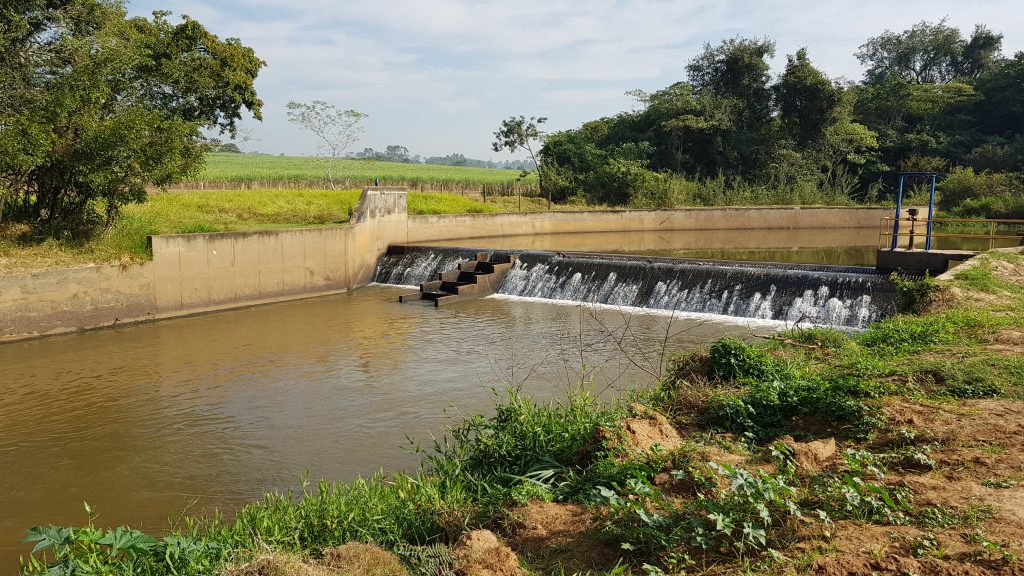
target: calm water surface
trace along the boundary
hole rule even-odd
[[[673,231],[653,231],[622,233],[561,234],[467,239],[427,242],[422,245],[562,251],[583,251],[685,258],[736,260],[806,264],[824,264],[854,266],[875,266],[880,239],[879,230],[861,228],[796,229],[772,229]],[[988,241],[965,238],[935,238],[935,249],[968,250],[988,250]],[[999,240],[994,243],[995,247],[1016,246],[1017,240]],[[918,236],[917,248],[923,247],[923,237]],[[903,237],[903,248],[909,240]]]
[[[16,542],[35,524],[81,525],[85,500],[99,512],[99,524],[131,523],[157,533],[186,508],[198,513],[203,507],[230,508],[260,496],[262,490],[295,488],[306,470],[312,478],[349,479],[381,469],[412,468],[416,459],[402,451],[406,433],[421,439],[443,431],[449,406],[465,411],[489,411],[493,404],[492,388],[519,382],[533,370],[527,392],[549,398],[578,380],[579,365],[595,366],[595,387],[609,396],[628,384],[647,384],[653,378],[622,357],[615,342],[631,331],[647,349],[656,349],[668,329],[673,351],[693,349],[722,335],[749,331],[743,322],[660,316],[516,300],[484,299],[442,309],[395,302],[401,289],[373,285],[347,294],[0,346],[0,574],[13,573],[24,547]]]

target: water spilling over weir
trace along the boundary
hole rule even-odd
[[[374,280],[378,284],[405,286],[416,286],[434,279],[443,271],[455,269],[460,261],[471,259],[476,255],[476,250],[456,248],[425,248],[399,247],[390,249],[378,262]]]
[[[859,328],[894,311],[895,291],[889,278],[865,267],[819,266],[640,257],[580,253],[532,252],[522,252],[497,291],[503,295],[749,318]],[[454,268],[460,260],[470,258],[479,251],[470,249],[399,247],[380,260],[375,278],[378,283],[416,285],[434,279],[439,272]]]

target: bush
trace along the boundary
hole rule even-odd
[[[1003,198],[986,196],[979,198],[965,200],[953,213],[957,216],[969,218],[1016,219],[1024,219],[1024,198]]]
[[[667,180],[663,175],[647,170],[647,162],[642,160],[612,158],[598,167],[590,176],[586,192],[592,202],[614,205],[628,205],[639,208],[658,208],[671,206],[673,203]]]
[[[709,351],[708,364],[708,376],[726,381],[747,379],[756,381],[781,377],[788,370],[783,364],[763,351],[735,338],[727,337],[719,340],[712,345]]]
[[[668,499],[645,481],[635,480],[619,491],[600,488],[600,499],[610,507],[606,519],[606,532],[621,543],[623,549],[663,555],[668,568],[682,560],[685,564],[676,568],[687,568],[687,557],[666,552],[688,548],[741,557],[753,555],[775,545],[784,536],[791,533],[801,512],[796,502],[797,491],[791,484],[791,469],[770,473],[760,470],[752,472],[726,464],[710,462],[707,470],[675,470],[672,475],[693,484],[698,493],[697,498],[681,503]]]
[[[833,435],[845,429],[852,436],[861,436],[873,421],[872,411],[861,399],[872,395],[871,387],[859,379],[826,375],[785,380],[753,381],[743,393],[723,394],[714,399],[709,410],[709,419],[728,431],[753,435],[759,441],[769,440],[792,431],[796,424],[806,429],[809,418]]]
[[[938,204],[942,210],[957,211],[968,201],[977,202],[981,198],[992,199],[988,202],[1018,202],[1024,199],[1024,186],[1019,175],[1012,173],[976,172],[971,168],[954,168],[938,186],[939,197]]]
[[[926,274],[924,278],[918,279],[907,279],[894,272],[890,277],[896,287],[897,303],[897,311],[901,313],[920,314],[931,302],[932,296],[940,288],[931,277]]]
[[[711,347],[707,364],[707,376],[727,381],[736,381],[747,385],[744,391],[719,393],[710,400],[707,417],[711,423],[734,432],[751,434],[760,440],[767,440],[788,432],[798,420],[810,418],[819,421],[826,428],[844,427],[859,435],[870,421],[871,411],[862,399],[874,395],[873,387],[869,382],[854,376],[796,370],[785,362],[770,355],[761,348],[755,347],[733,338],[722,338]],[[809,337],[819,334],[824,338],[834,340],[828,332],[810,332]]]
[[[444,440],[435,444],[433,452],[425,458],[432,473],[452,485],[463,485],[480,494],[491,493],[495,500],[506,496],[495,492],[510,489],[521,483],[541,480],[548,485],[557,485],[576,476],[581,469],[580,454],[590,445],[598,427],[612,423],[617,413],[602,406],[586,392],[575,392],[566,399],[549,403],[541,403],[512,390],[506,401],[497,404],[495,417],[474,416],[451,429]]]

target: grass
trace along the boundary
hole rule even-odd
[[[28,228],[11,226],[0,228],[0,273],[81,265],[90,263],[146,261],[151,258],[146,241],[147,235],[234,231],[339,225],[348,222],[361,194],[360,190],[278,189],[255,190],[215,190],[154,193],[145,204],[127,205],[113,227],[84,242],[54,239],[35,242],[28,238]],[[456,194],[411,192],[409,196],[410,214],[445,214],[498,212],[514,209],[513,198],[503,198],[501,202],[485,202],[478,196],[464,196]],[[538,199],[524,198],[524,209],[541,210],[544,204]]]
[[[231,522],[222,517],[186,518],[184,527],[159,540],[127,528],[108,530],[93,526],[93,511],[87,508],[88,520],[83,528],[40,527],[30,531],[29,541],[36,543],[36,555],[22,568],[23,574],[41,574],[75,564],[89,566],[96,573],[185,576],[216,573],[223,566],[256,557],[271,549],[297,557],[317,554],[334,543],[367,542],[393,549],[407,559],[454,542],[467,527],[480,526],[524,492],[548,482],[570,482],[581,478],[578,455],[588,446],[598,426],[612,421],[619,412],[613,407],[602,405],[582,390],[561,401],[541,404],[514,392],[498,403],[496,417],[473,416],[451,430],[449,435],[424,452],[423,467],[417,474],[378,475],[348,483],[320,481],[315,486],[304,482],[301,492],[268,493],[263,500],[242,507]],[[559,473],[537,476],[537,469],[556,468]]]
[[[449,185],[453,187],[479,187],[485,185],[535,184],[536,179],[532,176],[520,183],[520,171],[436,165],[385,162],[372,160],[340,159],[335,162],[336,180],[344,186],[358,187],[371,184],[378,178],[382,185],[407,185],[411,187],[422,185]],[[205,168],[196,181],[203,182],[206,187],[217,187],[229,184],[255,183],[257,187],[286,183],[325,186],[325,161],[316,158],[223,153],[210,153]]]

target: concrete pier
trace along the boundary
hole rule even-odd
[[[977,255],[975,251],[947,250],[933,250],[929,251],[911,250],[886,250],[878,250],[876,264],[876,269],[885,272],[901,271],[905,272],[928,273],[934,276],[945,272],[952,267]]]

